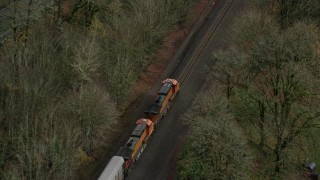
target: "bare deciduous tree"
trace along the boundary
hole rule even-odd
[[[241,67],[233,68],[233,74],[239,75],[239,69],[244,69],[240,75],[243,78],[234,77],[230,79],[238,78],[243,81],[237,84],[237,89],[244,93],[254,101],[259,112],[257,117],[259,123],[260,141],[261,147],[268,141],[275,141],[275,144],[267,144],[273,150],[275,165],[275,172],[279,173],[283,164],[285,151],[297,137],[301,136],[304,131],[308,128],[315,127],[314,124],[319,124],[319,112],[315,107],[319,100],[318,96],[319,86],[315,88],[315,84],[319,84],[319,77],[315,71],[319,68],[318,57],[316,53],[316,44],[319,38],[316,27],[312,25],[308,25],[301,23],[296,24],[291,28],[282,33],[275,28],[269,28],[268,24],[274,24],[270,17],[250,16],[246,19],[238,27],[236,43],[243,42],[245,46],[237,46],[238,51],[245,54],[245,61]],[[265,136],[264,131],[267,129],[271,134]]]

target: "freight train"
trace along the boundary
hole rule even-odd
[[[162,85],[153,103],[149,105],[145,111],[144,110],[144,115],[141,119],[137,120],[136,125],[129,138],[125,145],[121,147],[115,156],[113,156],[107,165],[98,179],[101,180],[118,180],[126,178],[130,172],[132,168],[134,163],[138,160],[145,148],[149,139],[154,131],[156,126],[160,121],[166,114],[171,105],[174,98],[178,93],[180,89],[179,84],[177,80],[168,78],[162,81]]]

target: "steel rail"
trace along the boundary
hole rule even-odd
[[[210,27],[208,31],[205,35],[200,44],[196,49],[192,55],[190,59],[190,61],[184,69],[181,74],[177,79],[179,82],[182,90],[184,86],[185,86],[187,81],[190,77],[192,73],[195,69],[197,65],[200,61],[201,60],[200,57],[204,52],[204,51],[208,46],[210,41],[213,37],[215,33],[221,25],[223,23],[221,23],[224,17],[232,5],[234,1],[235,0],[228,0],[228,2],[227,3],[219,14],[215,22]]]

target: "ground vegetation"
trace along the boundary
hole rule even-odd
[[[177,176],[178,179],[246,179],[249,177],[247,173],[248,164],[250,163],[250,154],[247,148],[246,141],[241,131],[235,123],[234,118],[229,112],[230,110],[227,99],[222,96],[210,96],[214,93],[217,93],[217,87],[212,87],[211,91],[197,99],[193,108],[188,113],[185,118],[192,124],[192,135],[186,141],[184,150],[182,152],[178,161],[179,172]]]

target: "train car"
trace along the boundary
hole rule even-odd
[[[171,105],[174,98],[178,93],[180,89],[180,88],[179,84],[177,80],[168,78],[162,82],[162,85],[158,93],[154,103],[148,106],[144,113],[146,117],[156,124],[158,124],[161,118],[164,117]]]
[[[135,127],[130,136],[130,137],[124,146],[120,148],[116,155],[110,161],[99,178],[99,180],[115,180],[124,179],[129,174],[134,163],[138,160],[145,148],[148,140],[151,136],[154,130],[155,126],[159,121],[166,113],[170,107],[173,99],[178,93],[180,89],[179,84],[177,80],[168,78],[162,82],[162,85],[153,104],[149,105],[147,109],[144,112],[145,117],[138,120]]]
[[[130,171],[133,163],[137,161],[144,150],[145,149],[147,140],[149,139],[152,134],[154,130],[154,125],[152,121],[148,119],[141,118],[136,122],[136,126],[131,135],[125,146],[121,147],[118,152],[117,155],[123,157],[124,161],[123,166],[125,174],[126,176]]]
[[[113,156],[112,158],[107,165],[100,176],[99,176],[98,180],[120,180],[124,179],[123,170],[123,165],[124,161],[123,157],[119,156]]]

